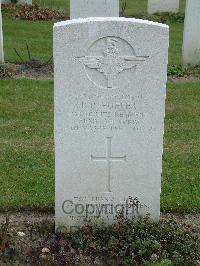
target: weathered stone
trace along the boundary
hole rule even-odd
[[[55,150],[56,172],[56,225],[76,226],[81,224],[87,217],[99,217],[111,223],[118,211],[122,210],[124,215],[128,217],[135,215],[150,213],[151,217],[158,219],[160,212],[160,194],[162,163],[165,99],[165,91],[167,75],[168,39],[168,26],[157,23],[135,19],[115,18],[89,18],[56,23],[54,27],[55,97]]]
[[[32,0],[18,0],[17,3],[18,4],[22,5],[25,4],[32,5]],[[1,0],[2,2],[2,4],[10,4],[11,2],[11,0]]]
[[[119,0],[71,0],[70,5],[70,18],[73,19],[77,18],[96,17],[119,17]]]
[[[2,20],[1,5],[1,0],[0,1],[0,63],[3,63],[4,61],[4,56],[3,41],[3,35]]]
[[[185,18],[184,30],[183,45],[183,65],[186,66],[190,65],[194,66],[196,65],[200,65],[200,1],[198,0],[189,0],[191,1],[187,1],[186,5]]]
[[[148,13],[150,14],[162,12],[170,12],[177,13],[179,9],[179,0],[148,0]]]

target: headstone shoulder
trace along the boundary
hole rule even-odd
[[[169,30],[169,26],[168,25],[157,22],[146,20],[138,19],[134,18],[130,18],[120,17],[119,18],[115,17],[89,17],[87,18],[80,18],[69,20],[54,23],[54,28],[62,26],[66,26],[74,24],[78,24],[92,22],[124,22],[128,23],[128,22],[137,24],[141,24],[150,25],[152,26],[164,28]]]

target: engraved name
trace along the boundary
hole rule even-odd
[[[134,130],[139,130],[142,121],[145,114],[141,110],[140,102],[141,96],[123,95],[124,94],[118,95],[105,96],[99,95],[89,95],[85,94],[80,97],[76,97],[72,96],[71,101],[73,104],[70,115],[71,117],[71,122],[69,126],[70,130],[78,130],[82,129],[95,130],[121,130],[128,127]]]

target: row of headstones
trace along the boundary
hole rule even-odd
[[[158,12],[178,12],[179,8],[179,0],[164,0],[166,1],[158,0],[148,0],[148,13],[151,14]],[[84,10],[86,5],[85,6],[85,2],[81,0],[74,0],[73,2],[75,6],[81,5],[79,6],[83,7],[83,11]],[[27,4],[32,5],[32,0],[17,0],[17,4]],[[1,3],[4,4],[10,4],[11,2],[11,0],[1,0]],[[98,12],[98,7],[96,7],[96,1],[90,0],[90,3],[95,6],[94,7]],[[111,0],[110,0],[111,4],[113,0]],[[108,14],[110,12],[112,12],[108,10]],[[117,0],[114,0],[116,2],[117,4]],[[113,5],[111,6],[115,6],[117,5]],[[102,2],[100,1],[99,1],[100,3]],[[118,10],[118,7],[117,8]],[[100,9],[101,11],[101,8]]]
[[[151,14],[159,12],[178,12],[179,8],[179,0],[164,0],[166,1],[158,0],[148,0],[148,13]],[[85,6],[85,2],[80,0],[75,0],[73,1],[75,6],[81,5],[83,8],[84,10]],[[32,0],[17,0],[17,3],[20,4],[27,4],[32,5]],[[2,5],[3,4],[7,4],[11,3],[11,0],[1,0]],[[95,5],[96,5],[96,1],[90,0],[90,3],[93,5],[95,1]],[[95,7],[97,12],[97,7],[94,6],[94,9]],[[113,0],[111,0],[110,0],[111,4]],[[116,2],[117,4],[117,0],[114,0]],[[117,8],[118,10],[118,7]]]
[[[159,0],[148,0],[148,13],[150,14],[158,12],[177,12],[179,8],[179,0],[167,0],[163,1]],[[27,4],[31,5],[32,4],[32,0],[18,0],[17,3],[20,4]],[[79,5],[79,4],[83,5],[84,1],[76,0],[74,0],[75,5]],[[1,0],[2,2],[2,4],[10,4],[11,2],[11,0]],[[91,2],[93,1],[91,0],[90,0]],[[111,1],[113,0],[109,0]]]
[[[115,15],[119,14],[119,6],[115,4],[119,3],[118,2],[118,0],[114,0],[104,1],[103,4],[100,0],[98,4],[95,0],[89,0],[86,5],[85,1],[79,0],[75,0],[70,2],[72,6],[71,9],[71,18],[80,17],[80,14],[82,17],[87,14],[87,6],[89,6],[93,9],[96,16],[102,16],[102,14],[107,14],[107,16]],[[178,12],[179,8],[179,0],[148,0],[148,13],[151,14],[159,12]],[[107,5],[108,9],[109,10],[105,10]],[[80,8],[76,9],[78,5]]]
[[[187,2],[185,12],[185,23],[184,27],[183,48],[183,55],[182,57],[183,65],[186,66],[189,64],[192,65],[199,65],[200,63],[200,1],[198,0],[187,0]],[[179,8],[179,0],[148,0],[148,13],[151,14],[158,12],[178,12]]]
[[[186,66],[189,64],[194,65],[200,64],[200,31],[199,33],[200,25],[200,0],[188,0],[186,7],[186,13],[184,30],[183,47],[183,65]],[[70,12],[71,14],[71,18],[83,17],[87,17],[89,11],[94,17],[111,16],[119,17],[119,8],[118,1],[114,0],[106,1],[97,0],[90,0],[87,4],[82,0],[71,1],[71,8]],[[176,11],[178,7],[179,1],[177,0],[167,0],[163,1],[157,0],[149,0],[149,11],[150,13],[158,11]],[[3,44],[2,21],[1,11],[0,13],[0,60],[1,64],[4,60],[3,51]],[[23,2],[27,2],[31,3],[31,0],[19,0]]]

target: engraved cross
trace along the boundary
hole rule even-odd
[[[108,177],[107,186],[107,191],[110,192],[111,192],[111,184],[110,186],[111,180],[111,164],[112,162],[123,161],[125,162],[126,160],[126,155],[121,157],[115,157],[111,155],[111,147],[112,137],[106,137],[106,156],[102,157],[98,157],[91,155],[91,159],[94,161],[101,162],[107,162],[107,173]]]

